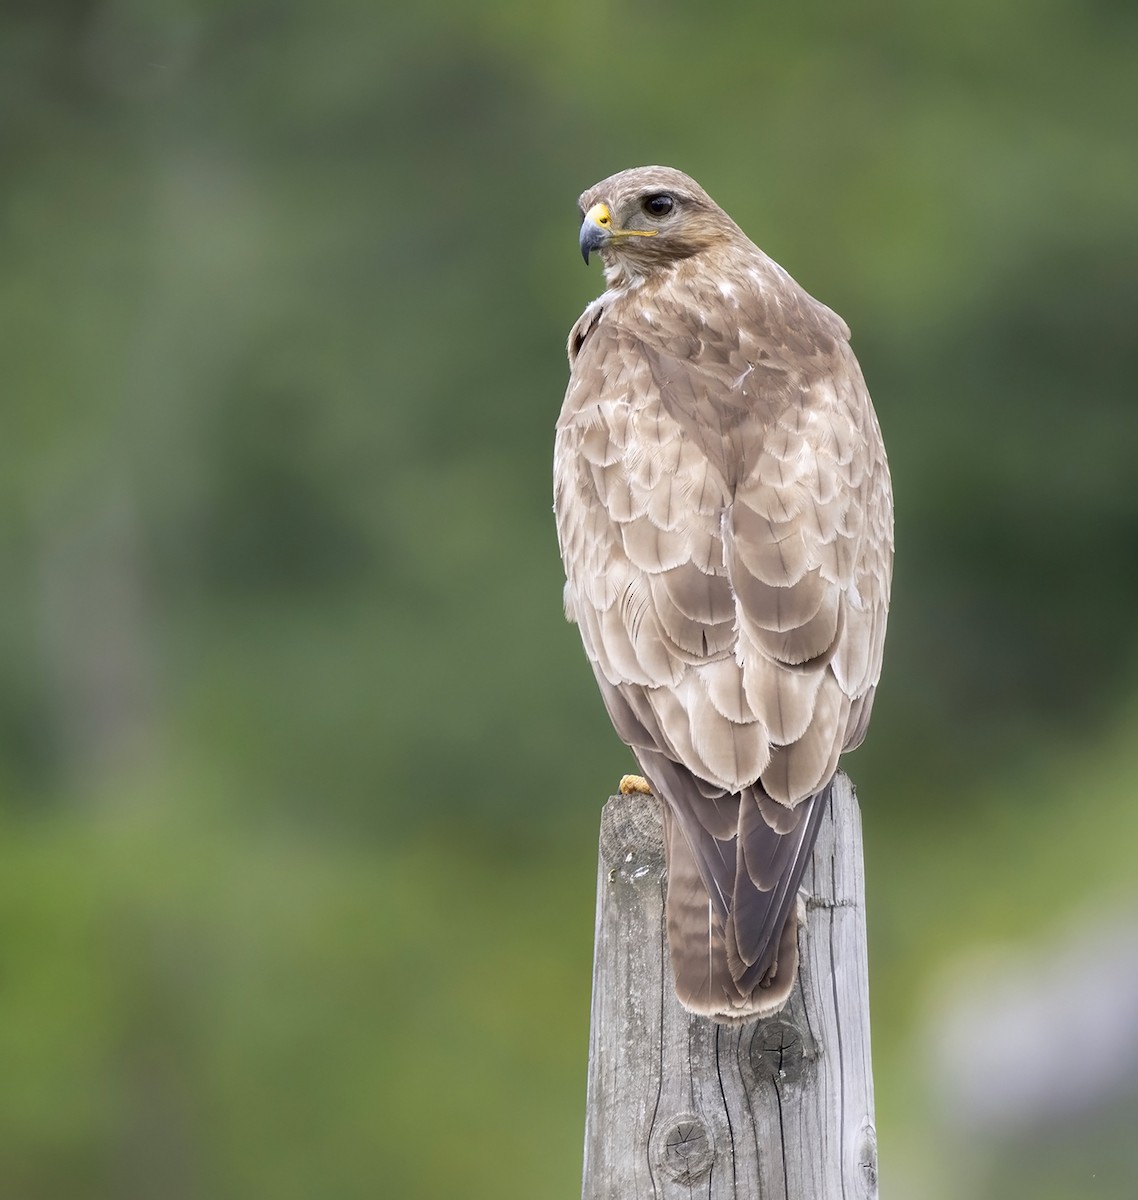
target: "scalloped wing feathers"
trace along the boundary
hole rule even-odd
[[[688,1007],[727,1020],[780,1008],[793,984],[795,897],[838,756],[863,738],[881,665],[892,558],[892,505],[887,465],[878,425],[843,323],[741,235],[591,304],[569,337],[571,377],[556,430],[554,507],[566,573],[566,612],[576,621],[617,732],[632,748],[667,810],[670,939],[678,993]]]

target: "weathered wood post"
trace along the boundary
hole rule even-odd
[[[664,918],[665,865],[657,800],[647,795],[614,796],[602,814],[582,1200],[874,1200],[878,1191],[871,1065],[862,847],[858,806],[849,778],[839,773],[804,882],[808,924],[799,930],[801,976],[786,1008],[774,1017],[739,1026],[721,1026],[683,1010],[674,993]]]

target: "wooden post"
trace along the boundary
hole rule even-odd
[[[858,804],[847,776],[839,773],[803,885],[808,921],[799,931],[800,978],[785,1009],[773,1017],[739,1026],[719,1025],[685,1011],[675,997],[664,919],[665,868],[658,802],[649,795],[613,796],[602,814],[582,1200],[874,1200],[878,1195],[870,1043],[862,849]]]

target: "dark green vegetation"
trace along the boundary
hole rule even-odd
[[[275,3],[238,0],[68,0],[9,5],[0,17],[0,371],[4,400],[0,535],[0,1194],[33,1200],[209,1197],[549,1200],[576,1195],[583,1113],[595,836],[601,802],[630,762],[609,729],[573,629],[563,623],[548,473],[568,328],[601,279],[577,257],[575,196],[622,166],[664,161],[694,174],[762,246],[850,322],[889,445],[898,499],[898,574],[886,673],[868,746],[849,762],[865,811],[881,1160],[887,1190],[917,1198],[949,1194],[961,1151],[936,1121],[920,1054],[926,1000],[948,957],[974,941],[1044,937],[1080,903],[1135,904],[1138,522],[1134,327],[1138,304],[1138,189],[1133,106],[1138,17],[1132,4],[1072,0],[762,7],[745,4]],[[1105,1151],[1101,1128],[1030,1194],[1131,1197],[1124,1141]],[[1015,1163],[971,1182],[969,1196],[1016,1194]]]

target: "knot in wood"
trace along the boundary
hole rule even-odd
[[[602,815],[600,838],[600,851],[611,881],[618,875],[634,882],[649,875],[659,878],[664,868],[664,847],[659,802],[654,796],[641,794],[615,795],[606,803]]]
[[[688,1186],[695,1184],[710,1172],[714,1156],[714,1146],[709,1128],[699,1117],[692,1114],[680,1114],[663,1126],[663,1132],[656,1137],[656,1162],[670,1178],[681,1185]]]
[[[866,1200],[878,1200],[878,1165],[876,1136],[874,1126],[868,1117],[863,1122],[855,1145],[856,1165],[855,1177],[858,1183],[860,1195]]]
[[[791,1021],[781,1015],[758,1022],[750,1046],[750,1054],[752,1067],[759,1078],[769,1078],[775,1083],[796,1081],[802,1076],[805,1062],[816,1057],[813,1047],[808,1045],[800,1028]]]

